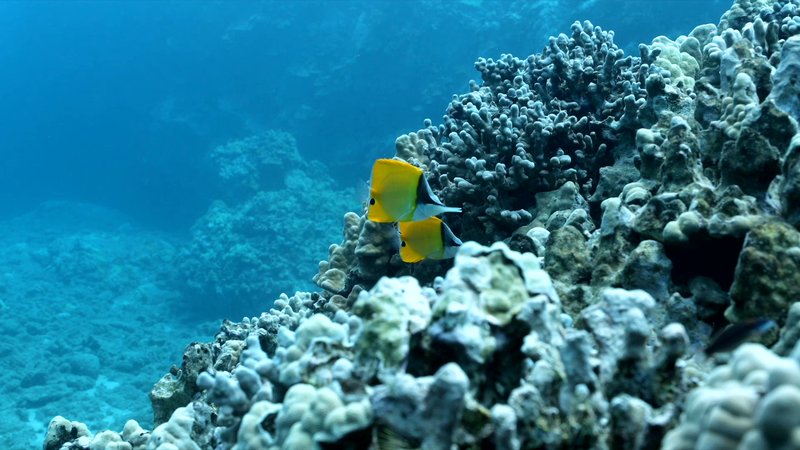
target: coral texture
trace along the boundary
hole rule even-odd
[[[324,253],[324,246],[336,237],[336,217],[343,212],[359,206],[352,203],[356,197],[351,189],[340,189],[335,186],[320,162],[302,160],[293,137],[285,132],[271,131],[264,134],[229,143],[214,150],[210,156],[218,167],[226,190],[222,200],[215,201],[191,229],[192,240],[183,250],[177,262],[186,290],[207,304],[225,304],[230,307],[225,311],[249,311],[271,303],[280,293],[312,288],[309,279],[314,275],[314,265]],[[235,195],[230,192],[243,185],[248,186],[246,192]],[[336,286],[329,281],[327,287]]]
[[[800,55],[800,1],[737,1],[716,25],[703,25],[676,39],[658,37],[628,57],[613,42],[614,34],[586,22],[573,24],[570,33],[551,38],[542,52],[521,60],[510,55],[475,62],[482,81],[471,83],[470,93],[454,96],[440,125],[426,119],[423,129],[396,139],[396,156],[423,168],[432,188],[446,204],[463,207],[463,214],[445,217],[464,242],[454,260],[405,265],[396,257],[397,231],[391,224],[376,224],[353,212],[345,215],[343,241],[331,247],[314,280],[323,292],[282,295],[269,311],[237,323],[225,322],[209,353],[186,351],[192,361],[174,376],[179,390],[192,398],[186,407],[159,402],[161,422],[148,438],[147,448],[256,449],[370,449],[388,441],[401,448],[534,450],[570,448],[781,449],[800,448],[800,349],[797,345],[800,243],[797,227],[800,178],[796,69]],[[756,336],[762,343],[742,345],[731,355],[701,356],[713,333],[731,323],[766,317],[777,322],[779,330]],[[54,422],[51,443],[78,446],[101,435],[109,442],[131,442],[108,432],[71,438],[67,428],[84,430],[62,418]],[[199,373],[193,387],[189,374]]]

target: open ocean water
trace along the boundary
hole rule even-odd
[[[473,65],[477,57],[522,56],[541,51],[550,36],[568,32],[575,19],[616,31],[615,42],[637,57],[639,44],[661,34],[674,38],[703,23],[716,22],[730,1],[539,0],[535,1],[333,1],[198,1],[0,1],[0,331],[0,384],[5,412],[0,418],[3,449],[39,449],[49,420],[56,415],[86,422],[90,429],[121,429],[126,419],[135,418],[146,428],[153,426],[147,390],[181,358],[184,347],[194,340],[211,340],[222,320],[259,315],[283,292],[314,289],[311,279],[331,243],[340,242],[343,213],[362,210],[364,185],[374,158],[392,156],[397,135],[418,129],[425,118],[440,119],[452,95],[466,91],[469,80],[480,78]]]

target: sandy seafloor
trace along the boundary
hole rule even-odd
[[[120,429],[127,418],[134,418],[147,427],[152,427],[152,413],[146,393],[172,364],[179,364],[184,346],[194,341],[211,339],[219,322],[197,323],[180,305],[178,295],[171,287],[174,275],[172,263],[180,237],[136,229],[124,216],[89,204],[47,203],[30,213],[0,223],[0,332],[4,338],[0,342],[0,390],[2,394],[4,414],[0,414],[0,432],[4,450],[40,448],[48,423],[53,416],[81,417],[91,429]]]

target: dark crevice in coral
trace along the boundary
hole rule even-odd
[[[442,276],[453,267],[453,259],[438,260],[428,259],[416,264],[407,264],[400,269],[394,276],[412,276],[417,279],[421,286],[430,286],[437,276]]]
[[[278,415],[276,411],[273,413],[269,414],[261,421],[260,425],[261,429],[265,431],[271,435],[274,436],[276,432],[276,420]]]
[[[513,234],[506,242],[510,249],[516,251],[520,253],[535,253],[535,247],[533,242],[530,237],[523,234]]]
[[[484,364],[484,375],[486,379],[483,385],[492,388],[484,390],[483,397],[476,399],[484,405],[491,405],[507,401],[512,390],[516,388],[523,376],[525,358],[521,358],[519,350],[522,346],[525,337],[530,330],[527,323],[515,320],[501,329],[496,329],[493,334],[496,338],[497,348],[492,354],[492,358]]]
[[[474,369],[477,365],[466,357],[466,353],[460,343],[453,341],[436,340],[430,342],[429,350],[423,358],[417,358],[417,363],[423,363],[416,366],[417,373],[411,371],[411,359],[414,355],[409,356],[409,373],[415,376],[431,376],[444,365],[450,362],[454,362],[458,364],[466,371],[470,368]]]
[[[645,363],[639,359],[635,358],[621,358],[618,362],[614,375],[607,383],[604,390],[608,398],[613,398],[619,395],[625,394],[639,398],[651,405],[660,406],[655,404],[655,394],[656,386],[653,381],[653,373]]]
[[[589,211],[589,215],[591,219],[595,226],[599,228],[602,221],[602,212],[601,204],[604,199],[599,199],[597,200],[588,200]]]
[[[704,320],[705,323],[709,324],[712,328],[712,335],[720,331],[731,323],[725,318],[723,309],[713,316]]]
[[[699,276],[705,276],[715,281],[723,290],[727,291],[733,282],[735,269],[744,242],[744,238],[724,237],[726,238],[695,240],[686,245],[665,245],[666,256],[673,262],[672,275],[672,280],[678,287],[687,287],[692,278]]]
[[[485,405],[490,405],[500,402],[505,402],[513,389],[516,388],[523,375],[524,358],[520,357],[519,351],[527,334],[530,330],[527,323],[515,320],[501,328],[493,327],[493,335],[496,340],[496,348],[490,359],[480,364],[467,356],[462,343],[443,339],[433,340],[420,334],[412,335],[406,372],[416,377],[430,376],[447,363],[454,362],[470,373],[477,374],[470,382],[487,387],[476,400]],[[443,333],[439,336],[447,336]]]
[[[416,377],[433,375],[438,368],[445,363],[438,361],[434,362],[426,350],[426,347],[423,343],[424,334],[420,333],[411,335],[409,346],[409,353],[407,359],[406,373]]]
[[[335,442],[318,442],[319,447],[323,450],[366,450],[370,448],[373,438],[373,428],[372,426],[355,430],[346,434]]]

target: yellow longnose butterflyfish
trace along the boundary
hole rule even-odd
[[[447,212],[460,212],[461,208],[445,206],[441,200],[434,194],[421,169],[403,161],[391,159],[378,159],[373,167],[370,189],[370,198],[367,216],[370,221],[383,223],[417,221]]]
[[[446,259],[454,257],[462,241],[456,237],[447,225],[436,217],[430,217],[420,221],[410,222],[399,222],[399,228],[401,241],[400,254],[402,261],[409,263],[418,262],[426,258],[435,259]]]

